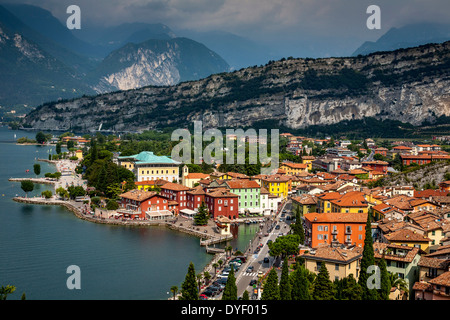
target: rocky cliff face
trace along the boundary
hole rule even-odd
[[[282,124],[292,128],[300,128],[312,125],[338,123],[343,120],[360,119],[367,117],[398,120],[416,125],[426,120],[430,121],[442,115],[450,116],[450,42],[350,58],[304,59],[285,59],[262,66],[243,69],[230,73],[216,74],[202,80],[185,82],[173,86],[141,88],[45,105],[27,115],[23,124],[37,129],[84,130],[96,130],[102,122],[104,129],[123,131],[137,131],[161,127],[186,127],[194,120],[203,120],[203,127],[247,127],[264,120],[270,120],[274,125]]]

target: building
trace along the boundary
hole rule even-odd
[[[421,257],[419,248],[385,243],[376,242],[373,244],[375,261],[378,261],[383,258],[386,262],[388,272],[395,274],[395,273],[406,282],[409,288],[409,292],[412,292],[414,283],[419,280],[419,269],[418,264]]]
[[[261,186],[265,188],[272,194],[282,199],[282,200],[286,199],[290,190],[290,186],[291,182],[289,178],[287,177],[282,176],[278,175],[268,175],[270,176],[261,177]]]
[[[312,169],[312,163],[315,159],[315,157],[313,156],[302,156],[302,163],[307,165],[307,172],[310,172]]]
[[[161,190],[160,194],[170,200],[178,203],[178,213],[182,210],[187,208],[187,191],[191,190],[190,189],[190,188],[184,186],[176,183],[168,182],[161,186]]]
[[[418,165],[423,165],[431,163],[433,161],[435,161],[450,160],[450,155],[412,155],[400,154],[400,158],[404,166],[408,166],[414,163]]]
[[[230,180],[225,182],[226,187],[230,190],[230,192],[239,196],[239,213],[261,213],[261,187],[255,180],[239,179],[234,180]]]
[[[211,215],[214,219],[220,216],[223,216],[231,220],[234,220],[238,218],[239,210],[238,204],[239,200],[239,196],[225,189],[219,188],[205,194],[205,202]]]
[[[176,206],[170,203],[169,199],[160,195],[155,192],[139,190],[140,189],[135,189],[120,195],[119,209],[117,211],[118,216],[131,219],[150,220],[165,220],[174,216]]]
[[[388,170],[389,163],[385,161],[374,160],[376,161],[368,161],[362,162],[362,166],[365,167],[367,167],[375,171],[379,171],[385,174],[389,171]]]
[[[359,278],[360,262],[363,250],[361,247],[352,247],[348,248],[342,247],[335,247],[328,245],[324,246],[321,246],[301,255],[305,262],[304,267],[317,275],[320,271],[320,268],[323,266],[327,268],[331,281],[338,280],[348,277],[351,273],[356,280]]]
[[[331,206],[331,212],[342,213],[368,213],[368,203],[365,198],[365,194],[363,192],[355,191],[351,191],[341,195],[338,199],[330,200]]]
[[[302,216],[308,213],[315,212],[316,212],[317,201],[316,197],[313,196],[308,194],[303,194],[303,195],[296,197],[292,197],[292,211],[295,215],[299,207],[300,213]]]
[[[162,179],[171,182],[179,182],[179,171],[180,163],[165,156],[158,156],[153,154],[153,152],[142,152],[136,155],[118,157],[119,166],[120,165],[131,171],[135,174],[137,182]]]
[[[263,215],[268,216],[276,213],[278,210],[279,203],[281,203],[281,198],[278,197],[272,194],[266,189],[263,187],[261,187],[260,192],[260,197],[261,211]]]
[[[198,209],[202,203],[203,202],[205,202],[205,197],[206,193],[201,185],[193,188],[188,191],[186,191],[186,198],[187,202],[186,205],[187,209],[198,212]]]
[[[365,228],[367,221],[367,213],[355,213],[351,214],[333,213],[309,213],[304,215],[305,223],[305,244],[310,246],[313,248],[323,244],[330,244],[335,245],[340,244],[349,245],[364,246],[365,232]]]
[[[425,252],[429,254],[429,247],[431,240],[425,235],[419,232],[408,229],[402,229],[391,233],[384,235],[384,238],[391,244],[402,246],[416,247]]]
[[[419,281],[414,284],[413,288],[414,300],[441,300],[442,295],[441,292],[442,288],[432,288],[437,284],[429,282],[437,278],[450,271],[450,260],[434,258],[425,256],[422,256],[419,261],[418,265],[420,269],[419,277]],[[450,296],[447,292],[447,299],[450,299]],[[445,287],[444,292],[445,294]]]
[[[188,173],[187,175],[183,176],[183,185],[189,188],[193,188],[195,184],[199,183],[201,181],[199,180],[209,179],[209,175],[208,174],[198,173]]]
[[[303,163],[284,162],[280,165],[280,169],[284,171],[285,171],[286,174],[291,175],[295,175],[303,172],[307,172],[308,170],[308,165],[304,163]]]

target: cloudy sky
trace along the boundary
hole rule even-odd
[[[173,31],[185,29],[200,31],[222,30],[255,40],[270,43],[290,43],[310,41],[311,45],[326,45],[327,40],[335,44],[350,45],[360,44],[367,40],[376,40],[392,27],[418,22],[449,22],[450,0],[304,0],[15,0],[0,0],[0,2],[9,2],[34,4],[50,11],[59,19],[65,22],[68,16],[66,12],[67,6],[75,4],[81,8],[82,26],[87,27],[92,24],[111,25],[134,21],[154,23],[158,22],[168,25]],[[381,30],[369,30],[365,25],[369,16],[366,12],[368,5],[377,4],[381,9]],[[321,39],[321,42],[313,42],[313,39]]]

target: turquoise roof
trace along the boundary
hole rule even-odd
[[[158,156],[151,152],[144,151],[136,155],[129,156],[119,157],[119,159],[130,159],[130,158],[134,159],[136,164],[182,164],[166,156]]]

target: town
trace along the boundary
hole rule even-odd
[[[43,178],[55,184],[55,194],[42,195],[48,201],[70,202],[81,212],[81,216],[97,222],[122,224],[167,224],[176,229],[197,235],[206,246],[226,241],[233,237],[232,226],[256,222],[261,224],[253,242],[245,251],[233,252],[232,248],[211,250],[218,255],[201,278],[192,296],[183,289],[173,288],[174,297],[186,299],[217,299],[230,296],[226,288],[229,277],[237,282],[236,297],[267,300],[294,299],[294,292],[283,295],[283,273],[305,273],[303,282],[308,282],[306,299],[370,299],[371,292],[361,279],[367,280],[367,263],[363,262],[364,251],[371,247],[373,264],[378,265],[388,283],[387,288],[377,288],[377,299],[392,300],[450,300],[450,156],[445,138],[436,137],[432,144],[366,139],[359,141],[332,138],[318,139],[295,136],[289,132],[280,134],[282,150],[278,169],[270,175],[257,174],[251,166],[234,166],[204,163],[200,165],[183,164],[149,149],[135,153],[139,148],[129,148],[133,142],[113,136],[78,137],[68,133],[55,138],[37,133],[38,143],[54,143],[58,152],[47,160],[59,164],[60,175]],[[431,170],[437,165],[432,182],[421,185],[416,182],[398,184],[394,178],[423,170]],[[361,288],[349,294],[345,286],[356,285],[356,280]],[[329,292],[318,292],[318,280]],[[156,149],[170,154],[165,146],[157,145]],[[31,198],[17,197],[20,201],[33,203]],[[61,146],[67,147],[68,152],[61,152]],[[303,296],[297,292],[296,300]]]

